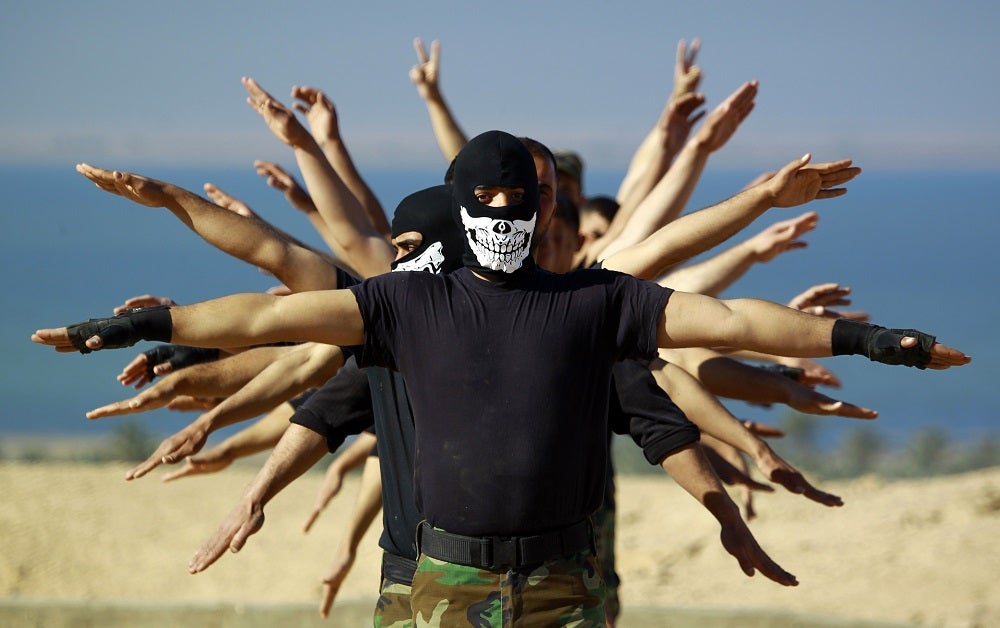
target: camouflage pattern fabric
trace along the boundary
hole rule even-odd
[[[615,569],[615,555],[614,551],[615,529],[615,509],[613,500],[606,500],[601,508],[592,515],[591,520],[594,532],[597,555],[605,585],[606,592],[604,606],[607,619],[615,620],[620,613],[620,605],[618,594],[620,579]]]
[[[521,568],[501,573],[447,562],[421,554],[413,583],[411,603],[416,627],[473,626],[479,628],[554,626],[572,626],[582,628],[605,627],[604,586],[598,561],[592,552],[584,551],[572,557],[548,562],[538,566]]]
[[[383,579],[373,618],[373,628],[414,628],[411,606],[411,586],[387,579]]]

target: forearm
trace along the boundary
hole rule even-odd
[[[278,442],[289,425],[289,419],[293,411],[290,405],[282,404],[246,428],[227,438],[213,449],[222,454],[226,459],[231,460],[247,457],[262,451],[273,448]]]
[[[723,242],[744,228],[772,206],[773,199],[764,188],[757,187],[746,190],[720,203],[686,215],[661,227],[654,233],[638,244],[630,246],[615,253],[606,255],[602,266],[646,279],[656,279],[668,268],[692,258]],[[739,263],[739,257],[742,253],[742,247],[734,255],[735,259],[729,261],[730,265]]]
[[[330,290],[294,294],[282,297],[258,293],[236,294],[187,306],[171,307],[171,342],[192,346],[239,347],[289,341],[310,341],[341,346],[353,346],[363,342],[363,327],[357,302],[350,290]]]
[[[707,162],[710,152],[702,142],[693,139],[684,146],[673,164],[646,197],[631,211],[626,207],[616,215],[609,233],[618,232],[609,238],[607,235],[595,244],[604,244],[594,251],[597,259],[603,259],[624,248],[640,242],[662,226],[676,219],[686,205]]]
[[[693,444],[676,451],[662,461],[661,466],[677,483],[700,503],[724,526],[740,518],[739,510],[735,503],[731,500],[698,444]]]
[[[745,243],[740,243],[704,261],[677,269],[669,272],[658,280],[659,284],[681,291],[716,296],[745,274],[752,266],[755,260],[751,250]]]
[[[269,411],[307,390],[320,385],[334,375],[344,362],[343,354],[338,347],[327,345],[308,345],[288,353],[281,359],[271,363],[249,382],[214,408],[203,415],[209,433],[226,426],[241,422]]]
[[[385,212],[379,201],[358,171],[341,137],[335,138],[317,138],[318,142],[328,161],[350,191],[359,202],[375,230],[384,236],[388,236],[391,231]]]
[[[424,99],[435,138],[446,162],[450,164],[467,142],[467,138],[455,119],[442,94],[438,91],[429,95]]]
[[[353,555],[366,532],[382,507],[382,485],[380,471],[379,458],[366,455],[362,461],[365,465],[352,515],[347,527],[347,533],[344,543],[348,544]]]
[[[279,492],[309,469],[326,454],[326,445],[322,436],[304,427],[290,423],[262,468],[244,494],[244,499],[249,503],[265,505]]]
[[[763,352],[796,357],[824,357],[832,355],[832,339],[833,321],[808,314],[770,302],[756,299],[736,299],[723,301],[700,295],[675,291],[668,301],[661,318],[658,336],[659,346],[665,348],[694,347],[727,347],[749,349]]]
[[[383,234],[377,231],[358,200],[346,186],[316,143],[312,141],[295,147],[295,156],[305,183],[321,216],[328,226],[330,234],[336,239],[347,263],[365,277],[386,272],[394,256],[391,246]]]
[[[710,349],[698,348],[661,350],[664,357],[698,379],[709,392],[718,396],[760,404],[787,404],[790,398],[788,389],[794,382],[783,375],[761,369],[730,358]]]
[[[755,436],[738,420],[694,377],[679,366],[657,360],[651,366],[651,370],[658,384],[684,412],[692,422],[696,424],[705,436],[713,437],[755,458],[759,457],[761,441]]]
[[[376,442],[375,436],[367,432],[363,432],[358,435],[356,439],[339,454],[331,464],[342,477],[351,471],[360,467],[367,461]]]

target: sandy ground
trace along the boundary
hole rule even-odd
[[[728,613],[733,625],[745,625],[740,614],[758,610],[801,614],[822,619],[941,626],[1000,626],[1000,467],[986,471],[929,480],[887,481],[871,478],[822,486],[843,496],[846,506],[831,510],[785,492],[757,496],[758,516],[751,527],[764,549],[802,582],[797,588],[783,588],[759,576],[747,578],[719,544],[717,526],[702,508],[667,477],[620,477],[618,567],[623,579],[622,596],[626,610],[651,607]],[[255,471],[249,467],[163,484],[157,474],[132,482],[123,481],[125,466],[0,463],[0,604],[104,603],[204,605],[318,604],[321,579],[354,500],[358,476],[352,476],[310,535],[300,531],[322,476],[312,473],[289,487],[269,504],[266,523],[239,554],[227,555],[203,574],[188,575],[185,564],[236,502]],[[355,568],[342,588],[337,604],[369,604],[377,587],[379,558],[375,528],[364,539]]]

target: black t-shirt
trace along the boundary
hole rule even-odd
[[[342,445],[347,436],[360,433],[373,424],[372,402],[366,370],[358,368],[356,360],[353,356],[347,359],[344,366],[332,377],[307,398],[295,411],[290,421],[323,435],[329,451],[333,452]]]
[[[398,369],[405,377],[417,427],[414,461],[417,507],[433,525],[455,533],[474,535],[525,535],[569,525],[593,513],[601,503],[607,458],[607,415],[612,363],[627,358],[650,360],[656,353],[656,327],[671,290],[612,271],[586,270],[559,276],[539,270],[507,283],[487,283],[463,269],[444,277],[422,273],[392,273],[373,278],[353,288],[365,322],[366,342],[358,359],[361,366],[379,365]]]

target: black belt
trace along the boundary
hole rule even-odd
[[[382,561],[382,578],[397,583],[412,586],[413,576],[417,567],[417,561],[403,557],[384,551]]]
[[[564,528],[533,536],[509,537],[472,537],[454,534],[435,529],[425,521],[418,528],[418,547],[420,552],[439,560],[496,571],[506,568],[517,568],[539,564],[552,560],[571,556],[592,547],[592,533],[589,521],[585,520]]]

